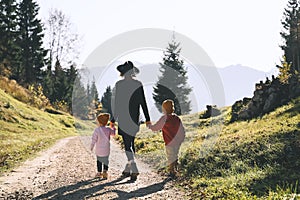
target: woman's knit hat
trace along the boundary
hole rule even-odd
[[[104,125],[104,126],[107,125],[108,121],[110,117],[110,114],[108,113],[102,113],[97,116],[97,121],[98,119],[99,124]]]
[[[163,108],[166,112],[166,114],[170,114],[174,112],[174,104],[173,100],[168,99],[164,101],[162,105]]]

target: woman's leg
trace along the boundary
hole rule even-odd
[[[135,137],[131,136],[130,135],[131,139],[131,145],[133,153],[135,154],[135,144],[134,143]]]
[[[139,173],[136,163],[134,159],[134,155],[131,160],[128,162],[130,162],[131,170],[132,174],[131,172],[131,181],[136,181],[137,179],[137,175],[138,177]],[[135,153],[135,146],[134,142],[135,138],[136,137],[130,136],[130,143],[133,156]]]
[[[122,136],[125,149],[125,153],[127,157],[128,161],[134,160],[134,150],[135,150],[133,146],[133,138],[135,138],[127,134],[123,134]]]

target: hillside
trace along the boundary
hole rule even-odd
[[[14,98],[0,89],[0,174],[5,171],[10,170],[21,162],[28,158],[33,156],[36,152],[49,146],[59,139],[76,134],[75,126],[85,129],[84,123],[79,121],[75,122],[73,117],[68,114],[59,112],[52,114],[30,106],[19,101]]]
[[[230,108],[222,108],[222,116],[210,119],[199,119],[199,114],[195,114],[182,117],[187,133],[187,137],[181,149],[180,156],[180,175],[178,179],[178,184],[189,191],[191,199],[216,199],[220,198],[229,199],[281,199],[284,197],[294,198],[297,192],[299,198],[300,190],[299,184],[300,176],[299,172],[300,166],[300,97],[289,103],[262,117],[248,121],[236,122],[231,124],[227,123],[230,113]],[[165,163],[164,145],[160,133],[152,133],[144,128],[138,135],[137,143],[138,155],[161,170]]]

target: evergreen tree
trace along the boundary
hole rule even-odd
[[[100,104],[98,92],[95,81],[94,77],[90,86],[89,82],[87,85],[87,89],[88,97],[89,106],[90,112],[89,110],[89,115],[91,118],[95,118],[98,113],[99,115],[100,109]]]
[[[77,77],[74,83],[74,87],[72,97],[72,113],[73,115],[82,119],[88,119],[89,107],[89,103],[87,97],[87,92],[81,80],[81,79],[80,75],[77,75]]]
[[[53,102],[57,101],[57,102],[66,100],[67,92],[67,78],[65,70],[62,67],[58,61],[57,61],[55,65],[53,81],[53,95],[52,95],[50,100]]]
[[[51,100],[54,95],[54,80],[53,82],[54,76],[52,70],[47,68],[44,72],[43,70],[43,76],[44,78],[42,82],[43,90],[43,91],[45,95],[50,101],[52,104],[52,101]]]
[[[76,81],[77,74],[77,70],[75,66],[73,65],[71,65],[69,69],[67,69],[65,73],[65,77],[67,78],[66,87],[66,93],[65,100],[68,106],[70,111],[71,111],[72,101],[72,96],[74,85],[75,79]]]
[[[163,101],[167,99],[173,100],[175,105],[175,113],[179,115],[184,114],[188,114],[190,111],[190,103],[189,96],[191,89],[187,84],[187,72],[184,66],[184,63],[182,59],[180,59],[180,50],[181,52],[180,43],[175,42],[175,37],[173,37],[172,42],[168,44],[168,46],[164,52],[164,55],[162,63],[160,63],[161,69],[160,67],[161,76],[159,76],[159,79],[154,88],[153,98],[155,101],[156,106],[161,112],[161,106]]]
[[[109,85],[106,89],[106,91],[104,93],[101,98],[102,110],[103,112],[110,113],[112,117],[112,108],[111,106],[112,102],[111,104],[112,98],[112,90],[110,86]]]
[[[38,18],[38,14],[39,8],[38,4],[32,0],[22,0],[19,6],[18,12],[19,20],[19,35],[18,42],[20,49],[19,55],[20,57],[20,74],[21,76],[17,78],[21,83],[28,84],[39,82],[42,80],[41,74],[41,68],[45,65],[44,58],[47,52],[42,48],[43,40],[43,28],[41,22]]]
[[[3,75],[8,77],[11,76],[14,78],[18,72],[17,65],[18,67],[18,58],[17,54],[18,50],[17,42],[17,4],[16,0],[1,0],[0,3],[0,75]]]
[[[95,107],[97,107],[99,102],[99,96],[95,81],[95,80],[94,78],[90,87],[90,100],[92,104],[94,104]]]
[[[54,71],[52,71],[48,69],[44,72],[44,76],[43,85],[45,95],[46,95],[52,104],[55,103],[61,103],[67,105],[67,109],[71,112],[72,100],[72,96],[74,85],[74,83],[78,74],[78,72],[75,66],[76,65],[71,65],[70,68],[65,69],[61,67],[60,63],[56,61],[56,63]],[[88,94],[87,97],[88,99]]]
[[[284,43],[281,47],[284,52],[284,56],[285,56],[287,62],[291,64],[291,73],[293,73],[296,71],[300,71],[300,15],[299,4],[298,0],[289,0],[288,3],[287,7],[284,12],[284,17],[282,22],[283,28],[284,30],[280,33],[284,41]]]

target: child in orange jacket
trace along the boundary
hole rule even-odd
[[[162,130],[163,137],[165,144],[167,158],[168,164],[168,169],[170,173],[171,177],[175,175],[175,169],[178,163],[178,155],[180,147],[185,137],[185,131],[181,120],[174,112],[174,102],[171,100],[165,100],[162,105],[162,110],[164,115],[153,125],[149,125],[148,127],[153,131],[157,131]]]

